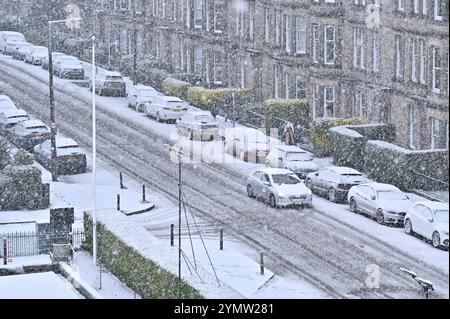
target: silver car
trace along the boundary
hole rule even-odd
[[[361,212],[375,218],[379,224],[403,224],[405,216],[407,211],[414,203],[408,196],[395,186],[388,184],[374,183],[367,183],[352,187],[348,193],[348,202],[350,206],[350,210],[354,212]]]
[[[332,202],[344,202],[347,197],[348,190],[353,186],[368,182],[369,180],[356,170],[348,167],[325,167],[316,172],[308,174],[305,181],[307,187],[312,190],[312,192],[325,197]]]
[[[285,207],[289,206],[312,207],[312,193],[298,177],[295,173],[287,169],[271,168],[263,168],[251,174],[247,180],[247,193],[249,197],[258,198],[268,203],[273,207]]]

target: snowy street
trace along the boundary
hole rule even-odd
[[[331,298],[422,298],[418,284],[399,270],[402,266],[435,283],[435,296],[448,299],[449,274],[448,251],[437,249],[418,238],[406,235],[403,228],[383,226],[366,217],[350,212],[348,205],[335,204],[317,196],[313,197],[313,208],[300,210],[292,209],[275,209],[246,195],[246,174],[263,164],[246,164],[239,161],[235,164],[185,164],[182,171],[184,192],[188,208],[211,227],[221,228],[235,239],[259,251],[264,251],[267,257],[267,266],[275,273],[304,280]],[[98,97],[97,120],[97,142],[98,154],[102,161],[139,183],[147,185],[150,193],[157,193],[176,205],[178,198],[178,167],[170,159],[165,143],[170,144],[173,125],[158,123],[128,108],[126,98]],[[39,67],[24,64],[0,54],[0,93],[10,96],[19,107],[49,124],[48,97],[48,74]],[[56,120],[61,133],[76,140],[86,151],[92,148],[91,108],[89,91],[68,81],[55,78]],[[129,217],[140,223],[156,237],[165,237],[171,223],[175,223],[177,216],[169,215],[170,209],[157,218]],[[374,264],[380,267],[380,289],[367,289],[368,267]]]

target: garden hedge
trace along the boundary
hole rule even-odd
[[[101,223],[97,221],[97,235],[98,259],[108,270],[145,299],[201,299],[203,298],[198,291],[183,281],[179,286],[178,277],[163,269],[153,261],[144,257],[110,231]],[[86,238],[86,249],[92,253],[92,221],[89,215],[84,213],[84,223]]]
[[[331,146],[334,163],[339,166],[344,166],[351,167],[358,170],[364,170],[364,157],[366,138],[354,130],[342,126],[338,126],[330,129]]]
[[[367,124],[367,119],[359,118],[348,118],[344,119],[332,118],[317,118],[312,122],[311,127],[311,138],[314,150],[316,156],[320,156],[323,157],[331,155],[332,151],[331,139],[329,131],[332,127],[341,126],[356,125]]]
[[[310,121],[309,108],[308,104],[306,100],[298,99],[270,99],[263,102],[266,118],[266,128],[269,132],[271,128],[276,128],[282,130],[286,124],[285,121],[287,121],[296,125],[299,124],[304,127],[308,125]]]
[[[186,100],[187,96],[187,92],[190,87],[193,85],[188,82],[182,81],[172,78],[166,78],[162,83],[162,87],[165,94],[171,96],[175,96],[181,98],[181,99]]]

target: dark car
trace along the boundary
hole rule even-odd
[[[51,134],[49,129],[42,121],[38,120],[28,120],[17,123],[12,131],[11,130],[10,136],[11,142],[18,147],[26,150],[32,152],[34,147],[35,146],[42,143],[42,142],[51,138]]]
[[[305,183],[306,185],[312,192],[325,197],[332,202],[342,202],[346,200],[348,192],[352,186],[353,186],[368,182],[368,179],[355,169],[347,167],[325,167],[316,172],[311,173],[307,175]]]
[[[86,156],[74,140],[67,138],[56,138],[56,171],[58,175],[71,175],[85,173],[86,171]],[[34,154],[35,160],[45,168],[51,171],[51,141],[47,140],[41,144],[34,147]]]

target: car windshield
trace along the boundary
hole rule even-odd
[[[106,80],[113,81],[122,81],[122,77],[120,76],[106,76]]]
[[[43,133],[47,132],[47,128],[44,126],[31,126],[26,128],[26,130],[29,132]]]
[[[21,50],[30,50],[34,47],[33,46],[32,44],[26,44],[25,46],[25,44],[21,46]]]
[[[80,63],[78,59],[74,58],[63,58],[62,61],[63,64],[69,64],[74,65],[72,64],[78,65]]]
[[[274,184],[280,185],[282,184],[286,184],[290,185],[297,184],[301,182],[295,175],[289,174],[273,174],[272,177]]]
[[[208,115],[197,115],[199,116],[195,116],[195,121],[201,122],[204,123],[211,123],[215,122],[214,118],[212,116]]]
[[[8,119],[9,122],[16,122],[28,120],[31,119],[28,116],[24,115],[17,115],[15,116],[10,116]]]
[[[46,48],[36,48],[35,50],[34,48],[34,53],[41,55],[48,54],[48,52]]]
[[[21,36],[17,35],[10,35],[8,36],[7,37],[7,41],[21,41],[24,39]]]
[[[449,223],[449,211],[447,210],[435,210],[436,221],[439,222],[445,223]]]
[[[312,159],[312,158],[309,154],[302,152],[287,152],[286,155],[286,160],[289,161],[311,161]]]
[[[406,195],[398,191],[386,190],[382,190],[384,191],[377,191],[377,195],[378,199],[383,200],[406,200],[408,199]]]

